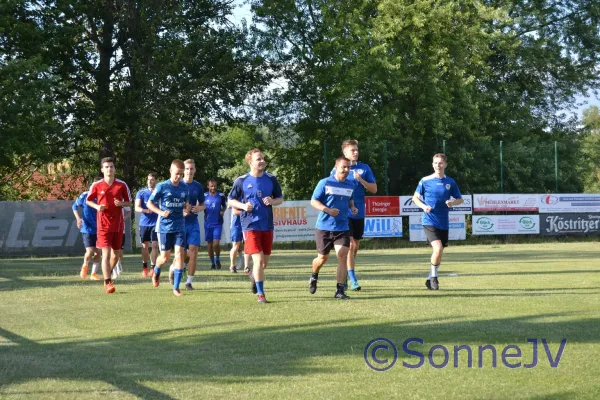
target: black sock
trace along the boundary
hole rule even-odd
[[[147,262],[143,262],[143,268],[147,268],[148,267],[148,263]]]
[[[111,281],[111,279],[105,279],[104,282],[106,284],[110,283]]]
[[[318,280],[318,273],[314,273],[313,271],[312,276],[312,278],[316,280]]]
[[[344,291],[344,284],[337,283],[336,288],[338,293],[343,293]]]

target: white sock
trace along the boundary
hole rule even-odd
[[[190,284],[193,282],[193,276],[188,275],[187,278],[187,282],[185,283]]]
[[[93,263],[92,268],[91,274],[95,274],[97,271],[98,265],[97,263]]]
[[[438,275],[438,271],[439,265],[440,264],[436,265],[431,264],[431,267],[430,272],[428,278],[429,279],[433,278],[431,277],[437,277]]]

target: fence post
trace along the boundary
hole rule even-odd
[[[385,176],[385,193],[387,196],[389,191],[389,187],[388,166],[389,166],[388,157],[387,140],[383,140],[384,148],[384,156]]]
[[[558,162],[557,145],[557,141],[554,142],[555,152],[555,193],[558,193]]]
[[[500,141],[500,173],[501,177],[500,188],[501,193],[504,193],[503,182],[503,141]]]

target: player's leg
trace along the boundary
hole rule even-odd
[[[82,266],[80,272],[80,277],[84,280],[87,276],[89,263],[94,255],[94,251],[96,245],[95,240],[92,244],[92,239],[90,234],[83,233],[82,236],[85,249],[84,258]]]
[[[152,249],[150,254],[151,266],[151,274],[152,274],[155,267],[156,267],[157,259],[160,253],[158,239],[158,235],[154,227],[152,227],[151,239],[151,243]]]
[[[329,232],[317,229],[315,229],[315,240],[317,252],[317,257],[313,259],[312,264],[312,274],[309,280],[309,293],[313,294],[316,293],[318,281],[318,275],[322,266],[325,264],[329,257],[330,250],[333,246],[333,243],[330,239]]]
[[[201,245],[200,228],[197,223],[195,224],[189,224],[191,229],[187,229],[186,234],[186,244],[188,248],[186,255],[187,273],[186,290],[193,290],[192,284],[195,274],[197,270],[197,260],[199,249],[200,243]]]
[[[100,279],[97,274],[98,266],[101,265],[102,257],[102,253],[100,249],[99,249],[94,245],[94,251],[92,268],[90,276],[91,281],[92,280],[100,280]],[[94,239],[94,243],[96,242],[96,235],[93,235]]]
[[[347,259],[350,252],[349,246],[350,244],[350,238],[347,231],[343,232],[333,232],[333,238],[334,246],[336,253],[338,264],[336,275],[337,281],[335,297],[337,299],[344,300],[349,298],[344,292],[345,284],[347,277]]]
[[[350,233],[349,231],[350,241],[349,250],[347,258],[347,271],[348,277],[351,283],[351,289],[357,291],[361,290],[361,286],[360,286],[356,277],[355,270],[355,260],[358,250],[360,246],[360,241],[364,234],[364,219],[354,219],[350,218],[349,221]]]
[[[430,272],[426,281],[426,287],[431,290],[439,290],[438,269],[441,263],[442,256],[444,247],[448,246],[448,230],[441,230],[431,226],[423,226],[428,240],[432,247],[432,253],[430,261]]]
[[[216,269],[221,269],[220,255],[221,253],[220,241],[222,237],[222,225],[215,226],[212,232],[213,243],[213,247],[215,255],[215,261]]]
[[[173,288],[173,294],[176,296],[183,296],[179,288],[183,275],[183,267],[185,255],[185,231],[175,233],[175,247],[174,245],[175,259],[174,279]]]
[[[142,277],[148,277],[148,264],[150,257],[149,251],[150,249],[151,231],[151,227],[144,226],[140,226],[140,241],[141,247],[142,269]]]
[[[213,228],[206,225],[205,226],[205,239],[207,246],[207,251],[211,264],[211,269],[214,270],[216,269],[213,244]]]
[[[160,284],[160,280],[161,268],[169,261],[171,253],[174,248],[175,244],[175,238],[173,233],[158,233],[159,245],[160,250],[160,254],[157,258],[156,265],[154,269],[154,273],[152,279],[153,285],[156,289]]]

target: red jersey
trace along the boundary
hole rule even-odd
[[[87,200],[92,201],[97,200],[97,204],[104,205],[104,212],[97,212],[97,228],[98,232],[122,232],[124,226],[123,211],[123,207],[117,207],[114,203],[114,199],[125,202],[131,202],[132,200],[130,191],[126,183],[116,178],[110,186],[103,180],[93,183],[89,190]]]

